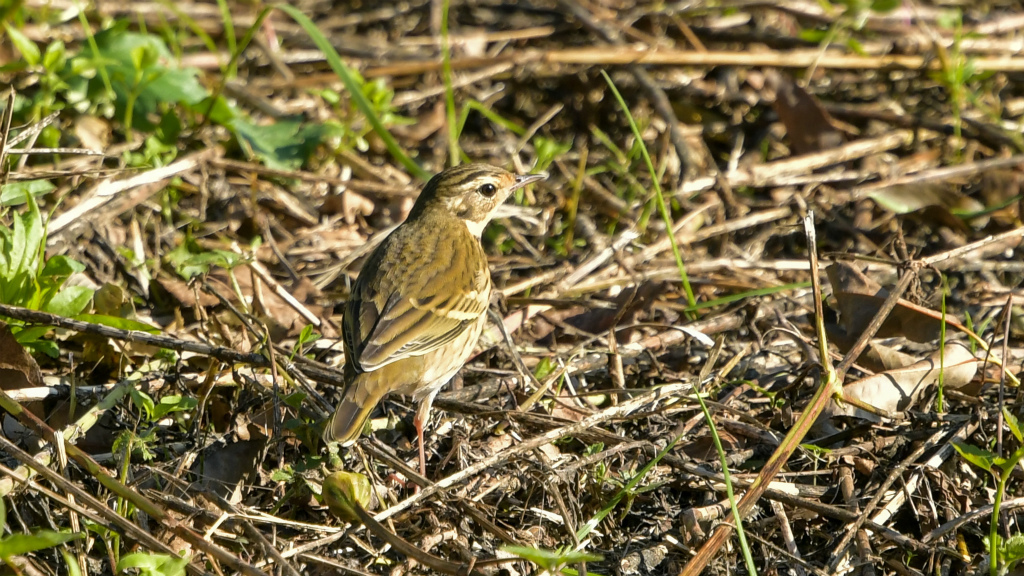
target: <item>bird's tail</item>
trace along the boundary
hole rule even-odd
[[[344,446],[352,443],[358,439],[370,414],[383,397],[384,387],[369,377],[373,373],[364,373],[358,375],[349,383],[337,408],[323,432],[323,439],[327,442],[338,442]]]

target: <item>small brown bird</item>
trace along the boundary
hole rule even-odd
[[[420,404],[414,420],[419,442],[420,473],[425,474],[423,431],[435,395],[465,364],[485,326],[492,286],[486,255],[480,243],[480,235],[496,210],[515,190],[542,179],[543,175],[517,176],[505,170],[485,164],[469,164],[447,169],[433,177],[422,191],[405,222],[393,231],[368,257],[352,289],[343,317],[346,385],[341,402],[323,433],[324,441],[350,444],[358,438],[371,411],[389,393],[411,394]]]

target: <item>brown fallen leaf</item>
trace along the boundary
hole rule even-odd
[[[1016,171],[996,169],[982,173],[978,187],[978,191],[984,205],[996,210],[990,214],[994,220],[1003,226],[1015,226],[1024,212],[1024,200],[1021,196],[1024,185],[1024,175]]]
[[[768,86],[774,89],[776,94],[773,106],[786,129],[793,151],[798,155],[811,153],[837,147],[845,142],[846,138],[844,133],[836,127],[836,122],[821,105],[816,98],[798,85],[789,77],[774,71],[770,71],[765,74]]]
[[[180,308],[193,309],[197,305],[204,308],[218,305],[219,301],[215,296],[206,293],[200,290],[194,291],[185,281],[181,280],[178,276],[165,273],[161,273],[156,280],[159,287],[163,289],[174,301]]]
[[[836,344],[842,349],[849,349],[845,344],[852,344],[867,327],[890,293],[848,262],[837,262],[826,269],[840,313],[840,323],[845,334],[837,335]],[[881,338],[902,336],[916,342],[929,342],[938,338],[942,322],[942,314],[901,299],[874,337]],[[967,333],[967,329],[948,313],[945,319],[947,324]]]
[[[563,323],[587,334],[607,334],[608,330],[615,326],[627,326],[635,323],[643,315],[647,313],[656,302],[658,297],[665,292],[665,284],[661,282],[645,282],[640,285],[627,288],[618,294],[613,301],[607,304],[596,302],[602,307],[574,306],[563,309],[544,312],[532,325],[529,333],[531,338],[547,343],[557,341],[562,343],[579,341],[583,336],[578,332],[560,330],[558,324]],[[619,344],[629,343],[636,329],[626,329],[615,332]]]
[[[44,385],[41,371],[37,363],[22,345],[18,342],[7,324],[0,320],[0,390],[11,390],[32,387],[40,387]]]
[[[689,441],[680,448],[687,456],[695,460],[702,461],[718,461],[718,453],[713,439],[710,434],[705,434]],[[734,453],[740,450],[748,449],[748,441],[744,438],[738,437],[726,430],[720,428],[718,431],[719,438],[726,453]]]
[[[80,116],[74,122],[73,132],[81,144],[81,147],[98,152],[103,152],[109,150],[112,133],[112,129],[110,123],[103,119],[95,116]]]
[[[191,470],[197,477],[200,485],[235,503],[241,501],[241,489],[243,482],[255,472],[261,454],[267,443],[267,438],[261,434],[252,434],[250,440],[237,440],[228,435],[203,450],[193,465]]]
[[[551,416],[573,422],[578,422],[592,413],[583,409],[577,405],[567,385],[566,386],[561,389],[560,394],[556,397],[551,410]]]
[[[18,342],[7,324],[0,320],[0,390],[11,390],[44,386],[42,374],[37,363],[23,346]],[[0,415],[3,433],[9,438],[22,442],[27,446],[39,447],[32,442],[41,442],[35,432],[25,427],[12,416],[5,413]],[[23,407],[38,417],[46,419],[46,403],[42,401],[23,402]]]

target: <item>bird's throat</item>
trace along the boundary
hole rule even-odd
[[[482,232],[488,223],[488,220],[477,222],[469,220],[461,220],[467,228],[471,235],[478,239],[480,239]]]

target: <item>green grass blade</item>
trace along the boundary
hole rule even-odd
[[[225,0],[216,0],[220,9],[228,51],[230,54],[234,54],[237,50],[235,31],[233,21],[231,14],[230,7]],[[237,73],[237,59],[233,64],[227,67],[225,74],[228,78],[236,77]]]
[[[452,81],[451,56],[448,25],[450,0],[443,0],[442,7],[441,28],[440,32],[442,41],[442,75],[445,91],[445,98],[449,145],[449,153],[451,166],[457,166],[460,160],[459,135],[455,130],[456,114]]]
[[[684,311],[694,311],[712,308],[755,297],[770,295],[800,289],[811,287],[811,281],[799,282],[750,290],[706,301],[701,302],[694,306],[687,307]]]
[[[658,175],[646,146],[643,141],[640,131],[625,101],[607,72],[602,70],[601,72],[629,123],[632,131],[640,147],[640,151],[650,174],[655,191],[656,203],[660,214],[667,227],[670,244],[687,298],[689,306],[694,307],[696,303],[673,231],[674,227],[671,215],[668,210],[660,184]]]
[[[356,106],[366,118],[391,155],[416,177],[425,181],[431,177],[430,173],[420,166],[407,155],[384,125],[363,93],[360,82],[353,71],[341,61],[340,57],[331,44],[308,17],[295,7],[278,3],[275,7],[292,17],[304,30],[323,53],[332,69],[342,81]]]
[[[612,512],[621,500],[631,493],[639,482],[643,480],[653,467],[670,451],[671,451],[682,436],[680,435],[675,438],[669,443],[630,480],[626,485],[622,487],[608,503],[593,517],[577,531],[576,539],[579,541],[583,540],[606,516]]]

